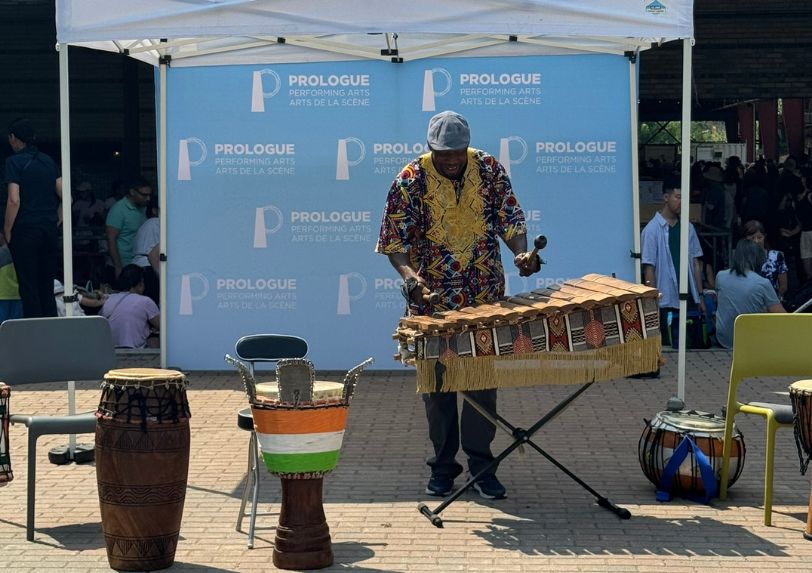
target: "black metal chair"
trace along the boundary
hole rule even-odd
[[[44,318],[8,320],[0,324],[0,379],[10,385],[87,380],[101,380],[106,372],[113,368],[116,360],[109,324],[105,318],[98,316],[84,317]],[[37,440],[41,435],[94,433],[96,426],[95,413],[60,415],[30,415],[12,414],[9,421],[13,424],[24,424],[28,429],[28,455],[26,539],[33,542],[35,520]]]
[[[235,345],[235,353],[241,364],[227,355],[225,359],[239,368],[247,366],[247,371],[242,373],[247,397],[251,400],[255,397],[255,366],[259,363],[275,363],[282,359],[291,358],[303,358],[308,352],[307,342],[300,337],[277,334],[257,334],[240,338]],[[236,530],[241,532],[243,521],[246,515],[250,516],[247,545],[249,549],[253,547],[260,478],[259,473],[259,446],[250,407],[239,410],[237,420],[239,428],[251,432],[249,443],[248,466]],[[275,383],[275,373],[268,371],[269,380],[261,383]],[[248,501],[249,491],[251,491],[252,502],[249,514],[245,510]]]

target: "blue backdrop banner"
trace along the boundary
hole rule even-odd
[[[379,369],[398,368],[392,334],[404,310],[398,275],[374,249],[388,188],[401,167],[425,150],[427,120],[436,112],[451,108],[468,117],[473,145],[498,157],[510,174],[516,194],[527,215],[530,237],[543,232],[549,239],[542,273],[526,279],[508,271],[508,292],[516,294],[596,271],[633,281],[633,243],[628,60],[618,55],[580,55],[501,58],[451,58],[395,64],[369,61],[171,69],[168,74],[168,152],[169,182],[167,200],[168,362],[186,369],[224,369],[223,356],[242,335],[266,332],[295,334],[309,340],[311,358],[319,369],[344,369],[371,355]],[[510,270],[512,255],[504,248],[503,259]]]

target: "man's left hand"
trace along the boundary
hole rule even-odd
[[[514,260],[514,264],[519,270],[520,276],[525,277],[529,276],[539,271],[541,267],[541,261],[538,254],[531,256],[531,252],[522,252],[515,256]]]

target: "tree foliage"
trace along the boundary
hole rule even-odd
[[[639,128],[639,144],[679,144],[681,137],[681,122],[672,121],[666,123],[664,127],[662,122],[641,122]],[[727,139],[724,122],[712,121],[696,121],[691,123],[691,140],[695,143],[704,143],[708,142],[721,143],[726,143]]]

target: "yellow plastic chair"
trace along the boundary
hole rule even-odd
[[[790,314],[766,313],[739,315],[734,324],[733,359],[730,374],[727,404],[722,469],[720,479],[720,499],[726,500],[733,426],[736,413],[753,414],[765,417],[767,422],[764,498],[764,525],[771,526],[775,437],[778,428],[793,428],[793,417],[790,403],[777,404],[761,402],[741,402],[736,398],[739,385],[744,379],[760,377],[812,377],[812,354],[808,344],[812,337],[812,314]]]

